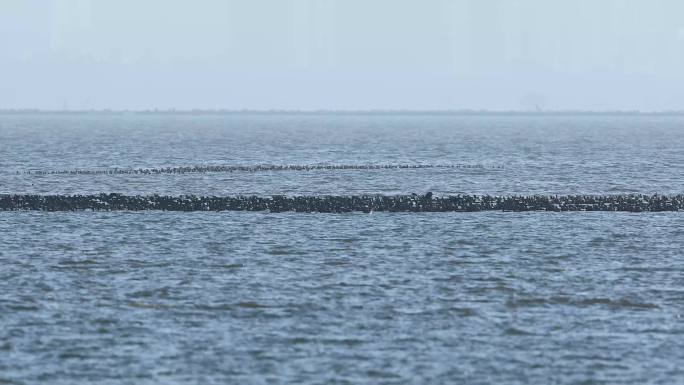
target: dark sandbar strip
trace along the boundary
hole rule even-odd
[[[132,211],[151,210],[174,211],[246,211],[343,213],[348,212],[436,212],[521,211],[602,211],[647,212],[684,211],[684,195],[602,195],[520,196],[458,195],[435,197],[432,193],[390,196],[378,195],[344,196],[290,196],[276,195],[271,197],[249,196],[163,196],[159,195],[131,196],[112,193],[95,195],[0,195],[0,211],[79,211],[83,210],[104,211]]]

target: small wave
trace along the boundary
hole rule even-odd
[[[6,305],[6,308],[12,312],[35,311],[41,310],[40,306],[28,304],[9,304],[11,305]]]
[[[608,306],[614,308],[622,308],[645,309],[656,309],[660,307],[656,304],[645,302],[639,302],[635,301],[625,298],[616,299],[616,300],[608,298],[589,298],[577,302],[578,305],[582,306],[586,306],[601,305]]]
[[[239,302],[234,305],[239,308],[259,309],[266,308],[270,307],[270,306],[262,304],[260,304],[256,302],[248,301],[244,301],[246,302]]]
[[[86,353],[88,352],[79,351],[81,350],[71,349],[73,350],[68,350],[59,354],[58,357],[62,360],[83,360],[89,358],[89,354]]]
[[[509,327],[503,330],[505,335],[514,336],[522,336],[535,335],[532,333],[519,328],[513,327]]]
[[[222,269],[226,269],[230,270],[235,269],[239,269],[244,267],[244,265],[239,263],[236,263],[232,264],[223,264],[215,265],[214,267]]]
[[[632,309],[641,310],[656,309],[660,307],[656,304],[637,301],[626,298],[613,299],[601,297],[585,298],[561,297],[552,297],[550,298],[535,298],[519,299],[507,302],[507,306],[512,308],[525,307],[548,306],[561,305],[581,307],[604,306],[616,309]]]
[[[454,307],[447,309],[447,312],[451,314],[455,314],[460,316],[463,317],[473,317],[478,315],[478,311],[473,308],[467,307]]]
[[[366,374],[369,378],[378,379],[398,379],[402,377],[398,374],[387,371],[381,370],[368,370],[367,372],[366,370]]]
[[[219,303],[217,304],[197,304],[193,305],[193,308],[197,310],[204,311],[227,311],[232,310],[234,309],[234,305],[226,303]]]
[[[141,309],[160,310],[166,310],[174,308],[175,306],[170,305],[161,303],[145,302],[135,301],[127,301],[127,304],[129,307]]]
[[[156,288],[141,290],[134,292],[128,294],[128,297],[133,298],[148,298],[155,297],[164,298],[168,298],[170,295],[171,287],[162,287],[160,288]]]
[[[96,260],[92,259],[66,259],[59,262],[56,267],[64,269],[67,268],[83,268],[81,269],[89,268],[95,265],[97,265],[100,263]]]

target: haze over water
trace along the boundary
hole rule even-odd
[[[87,109],[221,108],[236,109],[380,109],[595,110],[684,110],[684,20],[684,2],[677,0],[341,0],[204,0],[200,3],[177,0],[119,0],[113,3],[94,0],[3,0],[0,4],[0,55],[4,75],[0,84],[0,108]]]

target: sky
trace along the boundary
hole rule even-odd
[[[525,110],[684,110],[684,1],[678,0],[195,0],[0,0],[0,109],[32,108],[49,109],[276,109],[305,110],[328,109],[349,110],[394,109],[424,110],[445,109]]]

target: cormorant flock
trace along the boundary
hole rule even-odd
[[[50,195],[8,194],[0,195],[0,211],[71,211],[90,210],[94,211],[145,210],[180,211],[247,211],[339,213],[354,212],[429,212],[530,211],[608,211],[643,212],[684,211],[684,194],[674,195],[645,195],[641,194],[619,195],[535,195],[525,196],[455,195],[436,197],[432,193],[388,196],[382,195],[338,196],[323,195],[319,196],[203,196],[186,195],[176,196],[152,195],[125,195],[114,193],[93,195]]]

